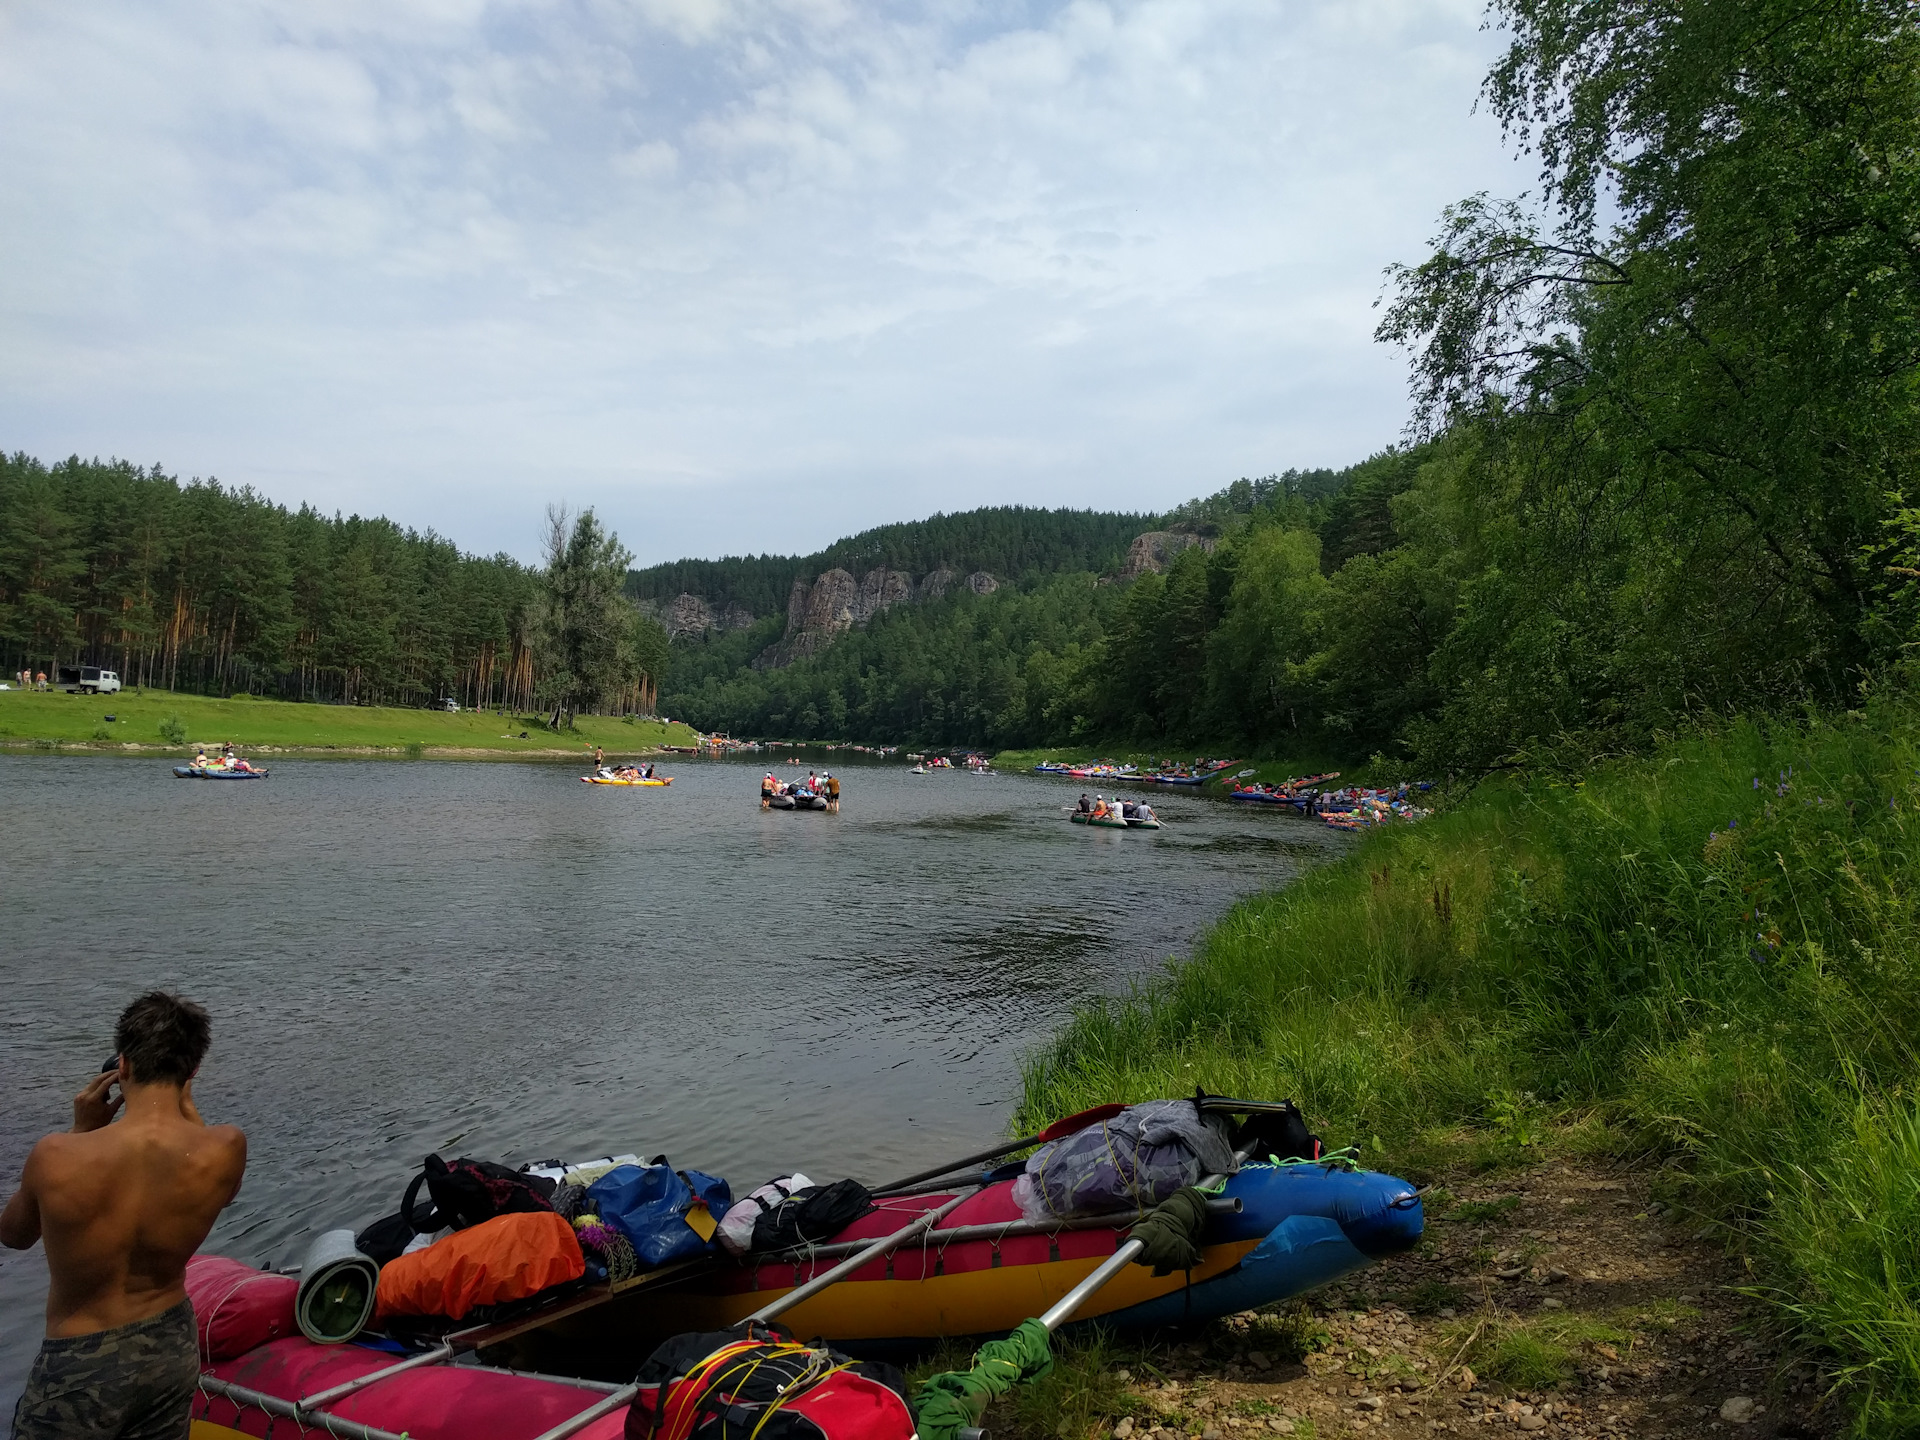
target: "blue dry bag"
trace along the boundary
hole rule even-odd
[[[642,1268],[651,1268],[705,1254],[711,1249],[714,1227],[732,1202],[728,1182],[693,1170],[677,1172],[664,1162],[645,1166],[623,1165],[612,1170],[589,1186],[583,1201],[597,1209],[602,1221],[629,1239]],[[697,1229],[687,1219],[697,1201],[704,1202],[712,1222]]]

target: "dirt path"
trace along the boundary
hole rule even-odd
[[[1435,1206],[1421,1249],[1323,1291],[1285,1313],[1237,1315],[1175,1345],[1150,1349],[1109,1372],[1102,1399],[1054,1432],[1124,1440],[1317,1440],[1360,1433],[1392,1440],[1447,1434],[1535,1433],[1551,1437],[1832,1437],[1842,1428],[1833,1406],[1822,1406],[1814,1370],[1784,1360],[1765,1330],[1765,1307],[1731,1292],[1748,1278],[1697,1226],[1664,1212],[1650,1197],[1645,1176],[1557,1162],[1528,1172],[1451,1185]],[[1032,1430],[1033,1409],[1005,1413],[1002,1434]]]

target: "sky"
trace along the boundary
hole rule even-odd
[[[1527,179],[1475,97],[1500,43],[1475,0],[929,0],[909,5],[788,0],[0,0],[0,450],[129,460],[346,513],[383,514],[477,550],[535,558],[546,505],[592,506],[644,563],[689,555],[807,552],[874,524],[1003,502],[1156,511],[1250,475],[1356,461],[1398,439],[1407,418],[1405,357],[1371,340],[1386,265],[1420,260],[1443,205],[1479,190],[1514,193]]]

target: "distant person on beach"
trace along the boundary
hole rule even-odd
[[[43,1138],[28,1156],[19,1188],[0,1213],[0,1244],[23,1251],[44,1238],[50,1281],[45,1338],[14,1414],[13,1440],[185,1440],[200,1368],[195,1319],[185,1288],[185,1268],[220,1212],[237,1195],[246,1161],[246,1138],[236,1126],[206,1126],[192,1101],[192,1081],[210,1044],[210,1022],[203,1007],[157,990],[142,996],[124,1010],[114,1032],[119,1054],[74,1097],[72,1129]]]

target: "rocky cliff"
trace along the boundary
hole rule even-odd
[[[1151,531],[1137,536],[1130,545],[1126,559],[1115,578],[1120,581],[1128,581],[1147,573],[1163,573],[1174,558],[1187,548],[1198,545],[1209,551],[1213,550],[1216,542],[1211,538],[1180,531]]]
[[[660,623],[673,640],[699,636],[709,631],[724,633],[750,627],[756,619],[750,612],[735,604],[718,610],[702,597],[683,592],[670,602],[639,601],[639,608]]]
[[[916,582],[907,572],[876,568],[857,578],[845,569],[833,568],[811,581],[795,579],[788,597],[786,634],[752,662],[758,668],[777,668],[821,652],[839,636],[892,606],[938,600],[962,587],[980,595],[992,594],[999,582],[987,572],[975,572],[962,578],[949,568],[933,570]]]

